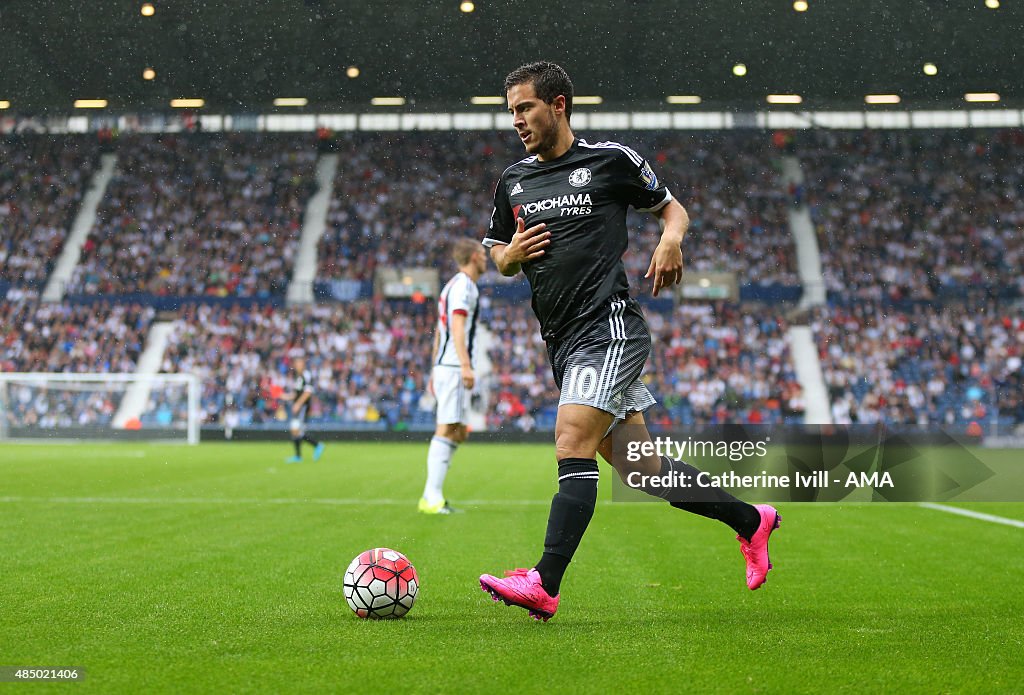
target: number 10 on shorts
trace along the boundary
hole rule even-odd
[[[595,368],[588,366],[582,367],[578,365],[572,367],[569,373],[568,383],[565,388],[565,397],[571,399],[589,400],[593,398],[596,393],[598,384],[598,376]]]

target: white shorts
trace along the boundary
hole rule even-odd
[[[468,410],[471,392],[463,386],[460,368],[435,365],[432,372],[432,382],[437,404],[436,423],[441,424],[451,424],[466,423],[468,419]]]
[[[297,436],[303,436],[305,433],[305,424],[302,418],[296,417],[292,417],[289,424],[289,428],[291,432],[297,432]]]

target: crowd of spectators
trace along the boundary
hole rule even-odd
[[[306,138],[250,134],[168,134],[124,136],[117,141],[118,164],[68,287],[69,293],[240,296],[266,296],[282,293],[289,278],[306,199],[312,191],[313,149]],[[438,266],[447,254],[443,239],[483,236],[492,205],[493,186],[501,171],[524,154],[511,129],[508,133],[353,133],[339,140],[340,163],[324,236],[320,241],[318,279],[370,279],[379,264]],[[688,208],[694,220],[688,250],[689,270],[738,272],[743,283],[798,284],[785,212],[789,196],[778,177],[774,152],[764,138],[740,134],[632,134],[623,139],[648,158],[661,179]],[[93,139],[26,136],[29,144],[2,144],[4,160],[16,164],[0,173],[0,223],[11,229],[0,249],[0,273],[26,281],[42,281],[62,243],[97,154]],[[632,278],[642,277],[658,237],[657,222],[649,215],[631,215],[628,266]],[[604,134],[585,135],[592,141],[607,139]]]
[[[494,306],[484,316],[490,331],[494,338],[489,346],[489,356],[493,371],[489,382],[490,400],[486,417],[489,429],[511,428],[523,431],[553,428],[558,400],[558,392],[554,384],[545,344],[540,335],[539,324],[528,303]]]
[[[353,134],[339,141],[340,161],[325,231],[318,250],[318,279],[372,280],[377,266],[444,266],[448,257],[447,241],[463,236],[482,239],[493,207],[493,186],[503,169],[522,155],[516,138],[506,134],[486,133],[416,133],[370,134]]]
[[[164,360],[164,371],[196,373],[203,379],[203,421],[218,423],[229,409],[236,412],[240,426],[284,422],[289,418],[288,401],[292,386],[291,362],[303,355],[313,375],[316,396],[310,417],[313,423],[390,427],[433,426],[431,414],[420,406],[429,375],[434,315],[410,303],[366,301],[295,309],[251,308],[202,305],[189,308],[176,323]],[[655,342],[644,380],[663,404],[652,415],[654,424],[782,423],[801,419],[804,407],[785,336],[786,323],[770,312],[724,304],[683,304],[670,313],[648,312]],[[488,404],[483,414],[490,429],[548,429],[553,427],[559,399],[537,323],[528,305],[493,305],[485,314],[488,371],[476,389]]]
[[[291,309],[200,304],[186,308],[174,326],[164,360],[163,372],[197,373],[202,379],[202,421],[216,423],[229,411],[236,412],[240,426],[286,421],[290,417],[286,398],[292,394],[292,361],[303,355],[314,378],[315,395],[310,421],[393,426],[411,421],[425,387],[433,335],[432,313],[400,310],[393,302],[367,301]]]
[[[93,140],[85,138],[62,138],[42,135],[21,134],[0,137],[0,280],[11,284],[39,287],[44,283],[66,239],[72,222],[88,185],[97,160],[98,150]]]
[[[718,302],[680,304],[666,314],[648,312],[654,344],[648,372],[651,382],[649,386],[662,403],[666,413],[661,418],[662,424],[724,424],[729,423],[774,424],[803,422],[805,407],[802,390],[796,376],[787,335],[788,325],[777,309],[757,305]]]
[[[867,131],[851,132],[819,131],[800,134],[797,150],[807,179],[806,194],[818,235],[826,288],[836,297],[876,300],[946,300],[994,296],[1008,298],[1024,295],[1024,169],[1024,134],[1020,131]]]
[[[812,322],[835,423],[950,425],[971,424],[1009,426],[1024,423],[1024,312],[989,301],[979,306],[918,304],[903,310],[867,301],[844,306],[817,309]]]
[[[97,212],[97,218],[67,289],[70,294],[107,294],[200,295],[226,297],[266,297],[283,294],[290,277],[306,201],[313,191],[316,153],[308,137],[286,137],[257,134],[167,134],[156,136],[127,136],[118,141],[118,169]]]
[[[140,304],[119,304],[102,301],[88,304],[56,303],[40,303],[36,291],[11,290],[0,303],[0,372],[54,372],[71,373],[134,372],[155,313],[154,308]]]
[[[736,274],[741,285],[799,286],[795,247],[789,228],[789,212],[795,199],[781,177],[780,153],[765,136],[739,133],[693,133],[681,138],[677,132],[640,138],[626,137],[623,142],[636,142],[636,147],[649,161],[656,174],[688,211],[692,222],[683,248],[687,272],[731,272]],[[625,260],[631,281],[637,282],[646,272],[660,236],[658,221],[652,215],[630,214],[630,250]]]

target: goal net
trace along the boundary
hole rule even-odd
[[[55,440],[100,440],[177,441],[194,444],[199,442],[199,378],[190,374],[160,374],[152,375],[116,374],[0,373],[0,439]]]

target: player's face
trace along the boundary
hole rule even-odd
[[[482,274],[487,270],[487,255],[481,248],[474,253],[473,260],[479,273]]]
[[[555,148],[558,142],[558,129],[557,108],[560,100],[565,100],[559,96],[554,103],[548,104],[537,97],[533,83],[524,83],[512,87],[507,91],[508,108],[513,117],[513,125],[520,137],[527,151],[532,154],[541,154]]]
[[[300,374],[304,371],[305,367],[305,361],[301,358],[297,358],[294,363],[294,371]]]

